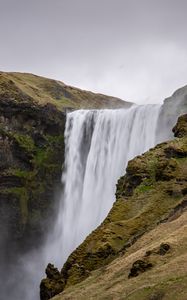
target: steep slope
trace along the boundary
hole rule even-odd
[[[99,269],[91,273],[90,277],[77,285],[69,287],[60,295],[53,298],[55,300],[69,300],[67,299],[85,300],[89,299],[106,300],[110,299],[127,300],[186,300],[187,296],[187,273],[186,269],[187,261],[187,235],[186,231],[187,225],[187,212],[185,211],[181,216],[175,219],[159,225],[154,229],[147,233],[125,252],[125,255],[121,255],[105,267]],[[134,277],[129,278],[129,274],[133,264],[138,261],[142,261],[153,265],[148,270],[144,272],[139,269],[139,275]],[[170,247],[169,251],[164,253],[160,251],[164,244]]]
[[[41,282],[41,299],[48,299],[56,293],[65,288],[65,292],[55,299],[125,299],[124,292],[130,293],[130,288],[136,281],[127,278],[130,271],[130,266],[135,260],[140,258],[140,254],[143,261],[143,267],[139,261],[135,267],[138,274],[150,267],[153,273],[153,285],[160,284],[160,280],[154,281],[155,273],[162,269],[164,262],[160,256],[164,247],[159,248],[159,243],[166,243],[162,230],[162,226],[158,227],[158,224],[169,221],[181,214],[185,208],[187,203],[187,180],[187,134],[186,130],[187,114],[179,119],[178,123],[175,127],[174,132],[177,137],[175,140],[160,144],[143,155],[137,157],[129,162],[125,175],[118,182],[116,195],[117,199],[111,211],[105,221],[91,234],[87,238],[70,256],[64,266],[60,274],[49,265],[47,270],[48,277]],[[113,265],[119,264],[119,268],[116,272],[120,273],[120,267],[123,269],[121,264],[123,260],[127,263],[124,267],[124,274],[118,274],[119,279],[115,278],[115,289],[111,280],[108,269],[115,276],[115,270],[111,270]],[[164,263],[172,264],[172,260],[175,259],[181,264],[187,260],[185,255],[183,260],[184,249],[177,247],[174,257]],[[160,240],[156,242],[145,238],[154,227],[158,235],[160,234]],[[172,273],[173,269],[167,273],[167,268],[164,267],[165,281],[175,278]],[[137,243],[142,243],[138,240],[142,235],[147,241],[147,246],[136,248]],[[139,289],[144,292],[143,284],[140,279],[140,286],[134,287],[137,294]],[[179,243],[186,242],[185,229],[182,234]],[[179,270],[179,277],[187,276],[184,270]],[[147,258],[143,257],[147,250],[153,251],[146,254]],[[140,293],[139,299],[145,299],[144,293],[142,297]],[[132,253],[131,259],[128,259],[128,253]],[[146,275],[142,275],[147,283],[148,281]],[[166,232],[171,225],[166,224]],[[141,252],[138,254],[134,253],[134,249]],[[167,236],[169,241],[171,232]],[[118,293],[118,279],[120,287]],[[181,219],[184,221],[184,229],[186,220]],[[79,286],[75,284],[82,282]],[[177,241],[177,236],[173,236]],[[128,280],[127,285],[124,280]]]
[[[88,91],[84,91],[80,89],[65,85],[63,82],[58,81],[38,76],[32,74],[22,73],[10,73],[0,72],[0,98],[9,99],[13,99],[19,102],[23,101],[28,101],[34,104],[44,105],[50,103],[54,105],[59,109],[63,111],[67,108],[71,108],[75,109],[82,108],[111,108],[130,107],[133,103],[122,101],[121,99],[100,94],[96,94]]]

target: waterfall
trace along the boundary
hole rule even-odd
[[[115,193],[117,180],[125,173],[125,169],[129,160],[138,155],[146,151],[155,145],[157,121],[160,109],[160,105],[143,105],[141,106],[134,106],[129,109],[106,110],[78,110],[67,114],[65,134],[65,164],[62,179],[64,190],[60,203],[58,217],[53,235],[52,248],[50,251],[53,257],[48,261],[53,261],[57,266],[61,267],[71,252],[85,239],[87,235],[99,225],[107,215],[115,199]]]
[[[144,105],[142,106],[134,106],[128,109],[107,110],[78,110],[67,114],[65,133],[65,163],[62,176],[62,182],[64,187],[59,204],[56,223],[47,240],[40,250],[35,250],[20,258],[19,262],[13,268],[11,277],[2,285],[1,293],[2,299],[18,300],[22,299],[29,300],[39,299],[39,283],[44,274],[45,267],[50,262],[61,268],[69,255],[86,237],[89,233],[93,230],[104,220],[112,206],[115,199],[116,184],[119,177],[125,173],[125,169],[129,160],[153,147],[156,142],[156,133],[157,121],[160,109],[160,105]]]

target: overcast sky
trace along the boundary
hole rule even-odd
[[[0,0],[0,69],[4,71],[12,71],[29,72],[61,80],[68,84],[90,90],[116,96],[139,103],[160,102],[178,88],[187,84],[187,0],[182,0]]]

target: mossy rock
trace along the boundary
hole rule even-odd
[[[187,114],[183,115],[178,118],[177,124],[174,126],[173,130],[175,138],[176,137],[185,137],[183,136],[187,135]]]
[[[152,263],[149,262],[145,260],[138,260],[134,262],[130,270],[130,272],[128,276],[128,278],[136,277],[136,276],[140,275],[140,274],[145,272],[153,267]]]
[[[65,283],[60,273],[57,268],[53,267],[55,266],[51,264],[48,264],[46,271],[47,278],[42,280],[41,284],[40,285],[40,298],[41,300],[45,300],[49,299],[54,296],[60,293],[63,289],[65,285]]]

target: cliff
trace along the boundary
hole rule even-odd
[[[186,228],[187,222],[186,206],[187,202],[187,186],[186,182],[187,174],[187,115],[180,117],[174,129],[175,139],[158,145],[141,156],[137,157],[129,162],[125,175],[118,181],[116,195],[116,201],[108,216],[100,226],[86,238],[84,242],[71,254],[60,273],[50,264],[47,269],[47,278],[41,282],[41,299],[48,299],[63,290],[65,291],[53,299],[143,299],[177,299],[180,292],[180,299],[186,299],[187,295],[186,283],[187,283],[186,271],[184,266],[187,262],[186,248],[187,242]]]
[[[63,135],[65,123],[65,115],[50,104],[40,107],[28,101],[17,102],[12,99],[8,99],[0,98],[0,196],[0,225],[1,235],[0,239],[1,245],[1,253],[4,248],[5,255],[15,256],[15,250],[24,251],[33,247],[33,239],[37,245],[50,224],[50,220],[53,212],[52,203],[54,196],[55,187],[60,185],[60,181],[63,158],[64,140]]]
[[[123,107],[132,105],[119,99],[89,92],[68,86],[61,82],[45,78],[30,74],[0,72],[0,217],[0,230],[1,234],[0,241],[0,260],[5,269],[7,269],[7,264],[16,259],[16,253],[20,254],[39,246],[51,226],[54,216],[55,198],[55,194],[59,192],[61,188],[61,175],[63,162],[65,117],[65,112],[67,108],[75,109],[82,108]]]

